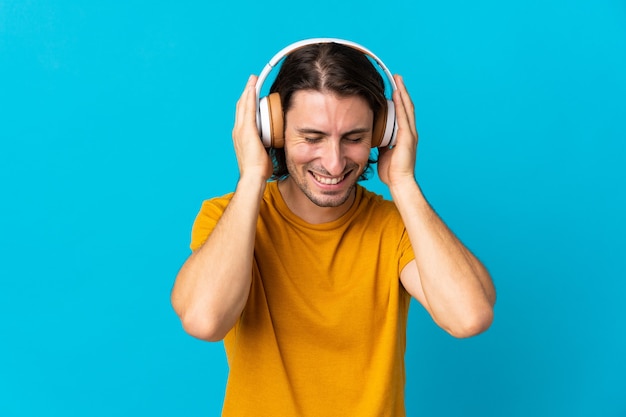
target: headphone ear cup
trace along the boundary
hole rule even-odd
[[[383,147],[394,146],[396,141],[397,127],[397,123],[395,107],[393,100],[387,100],[387,107],[384,133],[380,142],[379,147]]]
[[[395,145],[396,127],[396,119],[395,106],[393,100],[387,100],[387,106],[379,111],[375,121],[372,136],[372,147],[385,147]]]
[[[386,113],[387,113],[386,109],[381,109],[376,116],[373,129],[371,147],[374,148],[378,147],[382,141],[385,128],[386,120]]]
[[[268,96],[261,98],[259,102],[259,120],[257,124],[259,128],[259,134],[263,143],[266,148],[282,148],[284,145],[284,122],[281,102],[279,93],[273,93]]]
[[[268,101],[268,97],[262,97],[259,101],[259,110],[257,116],[257,126],[259,131],[259,135],[264,146],[267,148],[271,147],[271,124],[269,116]]]
[[[268,96],[268,111],[271,122],[271,146],[274,148],[284,148],[284,118],[281,100],[279,93],[273,93]]]

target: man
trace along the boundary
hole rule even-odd
[[[228,416],[404,416],[404,358],[407,314],[411,295],[421,303],[437,324],[455,337],[468,337],[486,330],[492,321],[495,292],[488,272],[443,223],[423,197],[414,175],[418,139],[413,106],[401,76],[394,76],[398,89],[393,93],[397,122],[396,146],[379,149],[377,174],[389,188],[393,202],[384,200],[356,183],[368,170],[376,117],[385,109],[383,78],[363,53],[345,45],[329,42],[305,46],[287,56],[270,91],[279,93],[284,115],[284,149],[272,149],[269,157],[260,139],[256,123],[256,77],[252,75],[237,105],[233,138],[240,174],[235,192],[204,203],[192,231],[192,254],[179,271],[172,293],[172,304],[188,334],[209,341],[224,340],[230,371],[222,415]]]

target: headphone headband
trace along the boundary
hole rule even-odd
[[[297,50],[309,45],[321,43],[335,43],[352,47],[373,59],[380,67],[384,72],[388,79],[394,91],[398,88],[393,77],[393,76],[385,64],[375,54],[365,47],[357,43],[350,41],[337,38],[312,38],[295,42],[283,48],[270,59],[261,72],[256,83],[256,90],[257,102],[259,98],[262,86],[271,71],[284,57]]]
[[[282,129],[284,123],[280,101],[278,94],[271,94],[267,97],[261,98],[261,89],[269,74],[282,59],[294,51],[313,44],[328,43],[334,43],[347,46],[360,52],[372,59],[383,71],[393,91],[398,89],[392,74],[387,67],[373,52],[361,45],[351,41],[335,38],[312,38],[299,41],[286,46],[272,57],[259,74],[255,88],[256,92],[256,116],[257,128],[265,147],[283,147]],[[375,122],[372,146],[391,146],[395,144],[396,128],[395,107],[393,101],[388,99],[386,109],[380,116],[380,122]]]

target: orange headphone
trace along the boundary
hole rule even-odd
[[[272,69],[285,57],[292,52],[309,45],[320,43],[335,43],[348,46],[361,52],[375,61],[383,71],[394,91],[398,89],[391,73],[382,61],[374,54],[366,48],[354,42],[333,38],[313,38],[294,43],[282,49],[268,62],[260,74],[256,83],[257,112],[256,121],[260,136],[266,148],[282,148],[284,144],[284,124],[282,107],[279,93],[273,93],[260,98],[261,87]],[[394,102],[387,98],[387,106],[380,111],[375,120],[372,138],[372,147],[386,147],[395,145],[397,126]]]

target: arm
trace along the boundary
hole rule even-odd
[[[257,218],[266,182],[272,172],[272,164],[260,140],[256,126],[256,103],[254,86],[257,77],[252,76],[238,102],[233,137],[240,173],[240,177],[232,199],[215,227],[204,244],[187,259],[178,273],[171,295],[172,306],[180,318],[185,330],[194,337],[211,341],[221,340],[237,321],[246,303],[250,289]]]
[[[415,122],[413,105],[401,77],[395,76],[399,88],[394,94],[398,126],[397,145],[391,149],[382,149],[379,156],[379,177],[389,188],[393,199],[402,217],[415,253],[415,259],[404,268],[400,278],[407,291],[423,305],[437,324],[455,337],[468,337],[486,330],[492,322],[495,299],[495,290],[488,272],[480,262],[459,240],[432,209],[423,195],[415,179],[414,171],[418,138]]]

